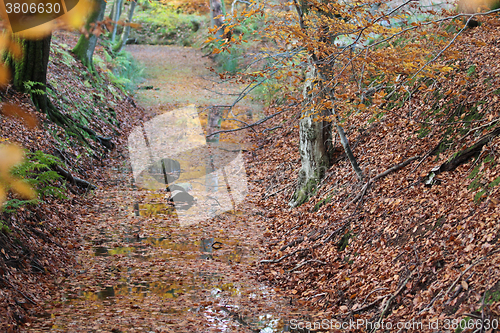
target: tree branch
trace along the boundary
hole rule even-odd
[[[259,125],[272,118],[284,112],[286,110],[283,110],[278,112],[264,118],[256,122],[240,128],[234,129],[225,130],[221,130],[214,132],[209,135],[206,136],[207,139],[217,134],[222,133],[227,133],[234,132],[253,127]]]

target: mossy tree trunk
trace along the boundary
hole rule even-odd
[[[46,112],[48,104],[46,91],[47,75],[47,70],[50,51],[51,35],[41,39],[35,40],[19,39],[23,52],[23,56],[19,59],[14,59],[9,56],[7,60],[13,76],[12,81],[13,86],[17,91],[30,93],[35,106],[44,112]]]
[[[301,159],[301,168],[299,172],[297,188],[291,200],[290,205],[294,207],[302,205],[316,192],[317,186],[324,176],[326,172],[331,165],[331,156],[333,151],[332,138],[332,123],[321,119],[321,117],[328,115],[328,109],[324,107],[318,108],[314,107],[315,101],[322,99],[315,95],[318,88],[314,86],[318,76],[316,67],[311,63],[309,63],[303,92],[304,98],[304,106],[308,108],[307,114],[303,114],[299,124],[299,132],[300,136],[299,151]]]
[[[73,50],[74,53],[79,60],[81,60],[84,65],[91,70],[94,70],[93,63],[93,55],[97,41],[97,36],[91,33],[88,36],[88,37],[82,34]],[[94,0],[96,5],[96,9],[90,15],[87,20],[86,29],[89,30],[90,24],[103,20],[106,4],[106,0]]]
[[[5,61],[10,68],[12,73],[12,85],[17,91],[22,92],[29,93],[35,105],[39,110],[47,115],[49,119],[66,130],[71,135],[76,137],[91,148],[97,149],[87,141],[86,136],[97,142],[106,149],[113,149],[115,144],[111,142],[111,138],[105,138],[97,134],[92,130],[82,125],[69,116],[54,107],[48,98],[46,90],[47,80],[47,73],[50,51],[51,39],[51,35],[44,38],[35,40],[21,39],[17,40],[22,49],[22,58],[16,59],[8,54]]]

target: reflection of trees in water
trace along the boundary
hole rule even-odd
[[[145,283],[147,282],[135,283],[131,283],[129,278],[127,278],[127,283],[113,286],[108,286],[92,295],[91,293],[85,297],[88,299],[93,299],[96,297],[101,300],[109,300],[121,296],[133,296],[141,298],[145,297],[149,294],[154,294],[166,298],[170,298],[174,299],[192,290],[198,290],[216,288],[223,291],[235,291],[238,289],[231,283],[221,283],[222,276],[219,274],[201,271],[189,275],[183,279],[172,281]]]

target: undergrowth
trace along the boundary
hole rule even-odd
[[[46,198],[50,197],[60,199],[66,199],[65,191],[66,189],[64,182],[60,181],[62,177],[55,171],[51,169],[53,165],[58,165],[62,163],[57,157],[40,151],[36,151],[33,153],[27,153],[27,157],[23,163],[13,168],[12,175],[25,180],[29,184],[37,191],[37,198],[29,200],[14,198],[7,200],[2,208],[5,213],[13,213],[22,206],[29,205],[35,205],[40,203]]]
[[[134,21],[141,24],[142,28],[131,32],[130,38],[137,44],[179,45],[184,46],[193,46],[200,40],[202,35],[206,32],[209,20],[208,16],[196,13],[186,13],[177,7],[159,2],[145,2],[138,7],[134,16]]]

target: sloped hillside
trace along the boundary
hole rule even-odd
[[[32,117],[11,118],[0,114],[0,143],[17,143],[26,149],[27,161],[23,166],[22,176],[40,180],[33,184],[39,191],[38,203],[28,202],[10,192],[3,209],[0,213],[0,314],[0,332],[17,332],[22,325],[28,325],[34,316],[44,316],[43,303],[52,301],[52,292],[63,279],[71,278],[75,271],[75,252],[79,247],[79,233],[77,221],[86,213],[91,200],[86,195],[93,190],[84,183],[96,186],[106,181],[101,175],[104,167],[119,164],[123,159],[121,148],[111,151],[88,139],[88,145],[52,123],[44,115],[37,112],[28,95],[18,94],[8,86],[1,94],[2,102],[18,105]],[[79,36],[60,31],[53,36],[48,78],[49,96],[58,109],[103,137],[110,138],[115,147],[125,147],[128,132],[144,115],[142,110],[135,107],[135,103],[118,84],[113,83],[105,70],[106,65],[102,64],[98,76],[92,76],[85,67],[75,60],[70,51]],[[55,158],[59,159],[57,165],[72,176],[74,182],[57,176],[53,170]],[[26,119],[36,119],[39,125],[31,130],[26,123]],[[98,50],[102,57],[103,48]]]
[[[409,97],[396,96],[385,102],[385,112],[373,115],[365,112],[355,115],[348,133],[356,155],[367,178],[359,183],[339,147],[335,164],[331,167],[313,199],[296,209],[290,209],[288,203],[292,196],[300,163],[298,152],[298,107],[291,109],[266,127],[275,129],[253,137],[256,149],[247,156],[251,165],[250,178],[256,188],[251,200],[261,209],[259,218],[270,226],[261,245],[271,254],[257,266],[261,278],[269,281],[289,295],[298,312],[304,312],[304,322],[294,325],[320,331],[334,330],[344,327],[344,331],[413,331],[453,330],[483,320],[485,331],[500,320],[499,272],[500,266],[499,228],[500,174],[500,136],[500,66],[498,62],[500,26],[500,18],[483,19],[481,26],[469,30],[457,40],[452,52],[458,52],[460,59],[450,64],[454,70],[441,76],[418,81]],[[357,320],[358,326],[339,326]],[[396,326],[415,321],[417,326]],[[333,321],[317,326],[323,319]]]

